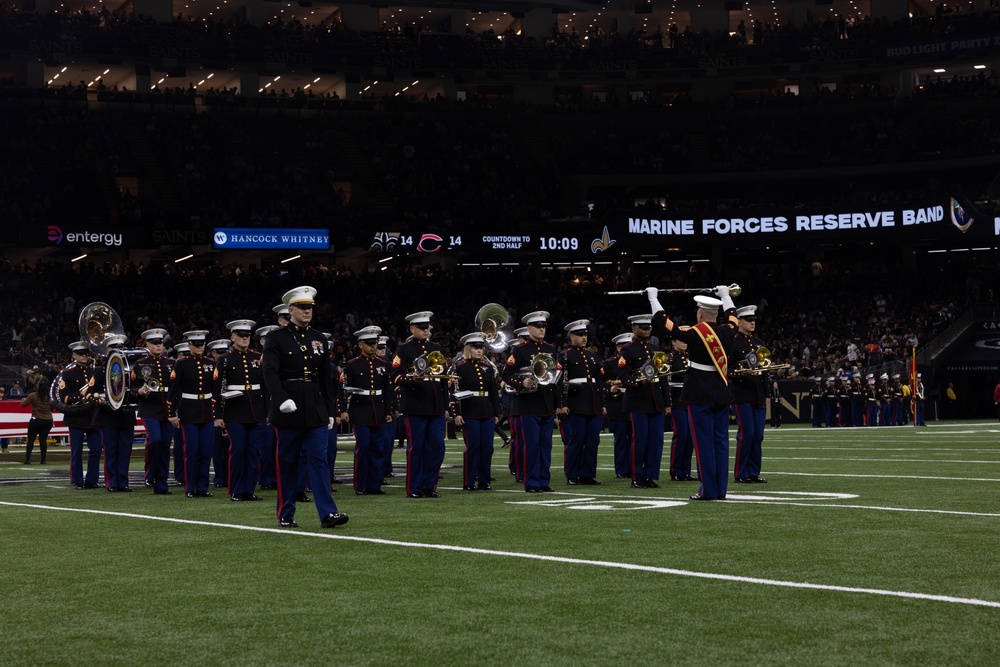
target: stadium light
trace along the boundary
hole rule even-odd
[[[279,263],[284,264],[293,261],[300,258],[302,256],[300,255],[296,255],[291,257],[290,257],[283,260]]]
[[[195,255],[193,253],[177,259],[173,261],[175,262],[173,263],[179,263],[191,258]]]
[[[74,263],[87,257],[89,255],[85,253],[71,260],[71,263]]]

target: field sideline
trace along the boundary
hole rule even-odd
[[[630,661],[676,665],[994,665],[1000,663],[1000,566],[1000,424],[996,423],[950,422],[922,428],[820,429],[792,426],[766,430],[763,485],[731,485],[726,502],[689,502],[698,485],[661,479],[662,489],[633,490],[612,474],[610,434],[602,437],[600,487],[567,487],[561,473],[561,445],[553,449],[553,494],[523,494],[506,469],[507,450],[496,449],[494,492],[461,492],[461,444],[450,440],[438,499],[407,500],[398,476],[382,497],[356,497],[345,484],[333,496],[352,521],[341,529],[322,531],[313,505],[299,505],[299,529],[278,528],[271,491],[263,503],[230,503],[221,489],[214,498],[154,497],[148,488],[125,494],[75,490],[67,483],[67,449],[53,448],[48,466],[23,466],[23,445],[0,459],[0,547],[5,665],[181,663],[213,665],[411,665],[492,663],[562,665],[615,665]],[[341,437],[338,474],[349,474],[348,438]],[[132,460],[134,487],[141,471],[141,447]],[[405,457],[396,449],[397,473]]]

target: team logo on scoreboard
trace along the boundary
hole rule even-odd
[[[616,242],[616,241],[610,238],[608,227],[604,225],[602,236],[593,240],[591,244],[591,249],[593,254],[596,254],[600,252],[605,252],[613,246]]]
[[[373,237],[372,241],[369,248],[369,252],[390,252],[394,251],[398,243],[400,234],[397,232],[377,232]]]
[[[974,218],[971,211],[967,209],[953,197],[950,199],[951,219],[954,226],[964,233],[970,228],[974,221]]]

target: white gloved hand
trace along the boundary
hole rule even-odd
[[[722,308],[724,312],[735,308],[735,305],[730,295],[729,286],[721,285],[715,287],[714,290],[722,302]]]
[[[652,287],[648,287],[644,290],[650,305],[652,314],[655,314],[659,312],[664,312],[664,309],[661,305],[658,299],[658,288]]]
[[[297,410],[297,406],[293,399],[286,399],[279,407],[279,411],[286,414],[289,414]]]
[[[329,417],[329,419],[328,430],[332,430],[334,428],[336,419],[333,417]]]

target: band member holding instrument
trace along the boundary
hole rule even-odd
[[[133,408],[123,405],[117,411],[109,405],[106,398],[99,399],[94,423],[101,427],[105,458],[105,485],[108,492],[131,492],[128,474],[135,433],[136,412]],[[98,373],[91,380],[93,390],[103,397],[108,396],[107,378],[104,373]],[[108,335],[104,342],[109,351],[115,347],[121,347],[127,340],[123,334]],[[125,378],[118,378],[123,382]]]
[[[179,427],[174,427],[172,423],[173,431],[173,455],[174,475],[175,483],[181,486],[186,486],[184,471],[185,464],[184,457],[183,432]],[[174,365],[179,361],[190,356],[190,348],[187,342],[181,342],[173,347],[173,352],[175,356]],[[168,390],[168,416],[169,414],[169,388]],[[173,369],[172,365],[171,374]]]
[[[728,432],[729,408],[733,398],[728,382],[728,365],[737,328],[737,320],[729,286],[719,286],[714,289],[719,298],[696,296],[697,309],[697,323],[690,327],[677,325],[668,318],[658,300],[656,288],[647,288],[646,292],[658,326],[665,334],[688,343],[689,366],[681,396],[688,404],[701,485],[699,492],[691,497],[692,500],[720,500],[726,497],[728,482],[729,438]],[[725,320],[721,324],[717,322],[720,305],[725,310]]]
[[[261,442],[261,451],[259,468],[257,474],[257,483],[261,490],[277,490],[276,453],[275,445],[276,435],[273,424],[267,418]],[[257,341],[262,354],[265,343],[265,339],[268,333],[280,327],[276,325],[267,325],[254,330],[254,337]],[[270,414],[271,407],[271,398],[265,382],[262,386],[262,395],[264,403],[264,412],[265,416]]]
[[[731,376],[730,380],[734,398],[738,426],[736,455],[734,466],[734,478],[736,483],[766,483],[766,479],[759,477],[762,461],[762,442],[764,435],[767,396],[766,375],[762,373],[745,373]],[[757,306],[750,305],[739,308],[736,312],[738,320],[738,331],[734,338],[733,351],[736,359],[743,359],[757,351],[763,345],[763,341],[755,335]]]
[[[392,388],[388,364],[377,352],[381,327],[369,326],[354,332],[361,353],[347,362],[342,371],[338,405],[340,420],[351,424],[355,440],[354,457],[354,487],[356,495],[384,495],[385,491],[381,489],[384,468],[383,460],[386,450],[384,425],[392,421]]]
[[[510,410],[514,394],[512,388],[509,392],[505,389],[501,398],[502,408],[510,429],[508,467],[516,482],[523,484],[523,479],[520,463],[523,459],[523,445],[517,435],[510,421],[511,414]],[[523,344],[531,340],[527,327],[522,327],[513,331],[511,347]]]
[[[184,449],[184,461],[186,492],[188,498],[212,496],[209,490],[209,470],[215,442],[213,380],[215,361],[205,355],[207,330],[193,330],[184,333],[184,338],[191,352],[190,356],[180,360],[176,363],[170,377],[169,404],[170,420],[174,427],[182,430]]]
[[[389,393],[390,408],[387,414],[390,418],[380,426],[381,436],[381,441],[383,448],[383,463],[382,480],[395,477],[392,464],[392,459],[396,430],[396,413],[398,405],[398,398],[395,390],[391,387]],[[385,362],[387,369],[389,366],[388,337],[383,335],[378,338],[376,355]]]
[[[212,468],[214,473],[213,486],[217,488],[229,487],[229,478],[230,441],[224,427],[216,423],[215,427],[214,444],[212,456]],[[219,359],[229,351],[231,343],[226,339],[216,339],[207,344],[206,349],[218,368]],[[222,399],[216,391],[216,406],[220,408]],[[218,423],[223,420],[213,420]]]
[[[615,336],[612,340],[616,347],[616,354],[603,362],[603,367],[605,379],[605,399],[609,428],[613,436],[614,467],[616,478],[631,478],[631,450],[632,446],[631,431],[628,412],[624,410],[623,403],[626,389],[621,386],[621,381],[617,379],[618,370],[618,359],[623,347],[634,339],[632,333],[623,333]]]
[[[229,450],[227,477],[230,500],[236,502],[262,500],[255,494],[263,437],[267,427],[263,391],[263,373],[260,353],[250,348],[250,337],[256,322],[246,319],[236,319],[225,325],[231,333],[232,350],[217,358],[213,381],[213,393],[218,396],[214,423],[217,430],[225,430]]]
[[[670,455],[670,472],[672,481],[694,481],[692,474],[692,458],[694,449],[687,403],[681,397],[683,386],[683,378],[671,375],[669,385],[671,396],[671,413],[672,433]],[[671,340],[672,350],[670,357],[670,371],[676,374],[688,368],[687,342],[677,339]]]
[[[277,505],[278,525],[295,528],[296,497],[301,453],[304,449],[308,464],[308,476],[322,528],[331,528],[348,523],[349,517],[339,512],[332,498],[328,460],[328,430],[333,428],[336,420],[336,398],[333,394],[328,344],[325,336],[311,327],[315,302],[316,288],[304,286],[287,291],[281,301],[289,307],[290,324],[269,332],[263,353],[264,380],[272,401],[269,418],[277,430],[277,471],[279,482]]]
[[[514,392],[511,405],[510,418],[512,438],[516,438],[520,448],[519,473],[527,493],[552,492],[550,476],[552,441],[555,413],[561,402],[561,392],[556,391],[553,383],[542,383],[534,371],[535,361],[540,361],[544,366],[548,358],[553,358],[557,351],[554,345],[545,341],[549,315],[547,311],[534,311],[521,318],[528,330],[529,340],[512,348],[502,373],[503,382]]]
[[[463,490],[491,491],[491,466],[494,449],[494,427],[499,420],[500,411],[499,384],[498,370],[492,362],[485,358],[486,341],[483,332],[474,332],[462,337],[463,350],[462,359],[455,364],[454,371],[457,378],[454,382],[451,409],[456,427],[461,428],[465,446],[463,461]]]
[[[432,311],[421,311],[408,315],[405,319],[409,325],[410,339],[399,346],[391,364],[391,377],[394,385],[400,389],[399,409],[404,418],[407,437],[407,469],[406,492],[409,498],[440,498],[436,488],[445,452],[446,411],[448,406],[447,378],[432,377],[427,360],[431,353],[443,354],[441,346],[430,340]]]
[[[71,456],[71,483],[78,489],[89,489],[98,488],[103,440],[101,429],[93,424],[95,405],[89,391],[95,376],[94,366],[89,346],[83,341],[77,341],[69,345],[72,352],[73,365],[66,368],[60,376],[59,383],[54,389],[59,399],[53,403],[65,405],[63,423],[68,427]],[[89,450],[87,462],[86,476],[84,476],[82,459],[84,439]]]
[[[170,446],[175,429],[168,419],[167,396],[170,375],[175,361],[164,356],[164,340],[168,332],[161,328],[152,328],[141,333],[148,353],[136,361],[131,370],[131,386],[142,383],[135,392],[137,396],[138,414],[143,423],[146,435],[146,476],[147,486],[152,486],[155,495],[169,495],[168,480],[170,457]]]
[[[606,408],[604,400],[604,369],[596,354],[587,349],[589,320],[579,319],[564,326],[572,347],[562,354],[563,384],[563,406],[559,412],[567,442],[564,454],[564,471],[569,485],[590,485],[601,484],[596,478],[598,447]]]
[[[623,408],[629,413],[632,427],[632,488],[660,488],[658,482],[662,459],[665,417],[670,412],[670,398],[665,378],[661,378],[653,365],[654,355],[660,351],[658,346],[650,341],[652,330],[652,315],[644,314],[629,317],[632,327],[633,341],[622,349],[618,361],[618,378],[626,391]]]

